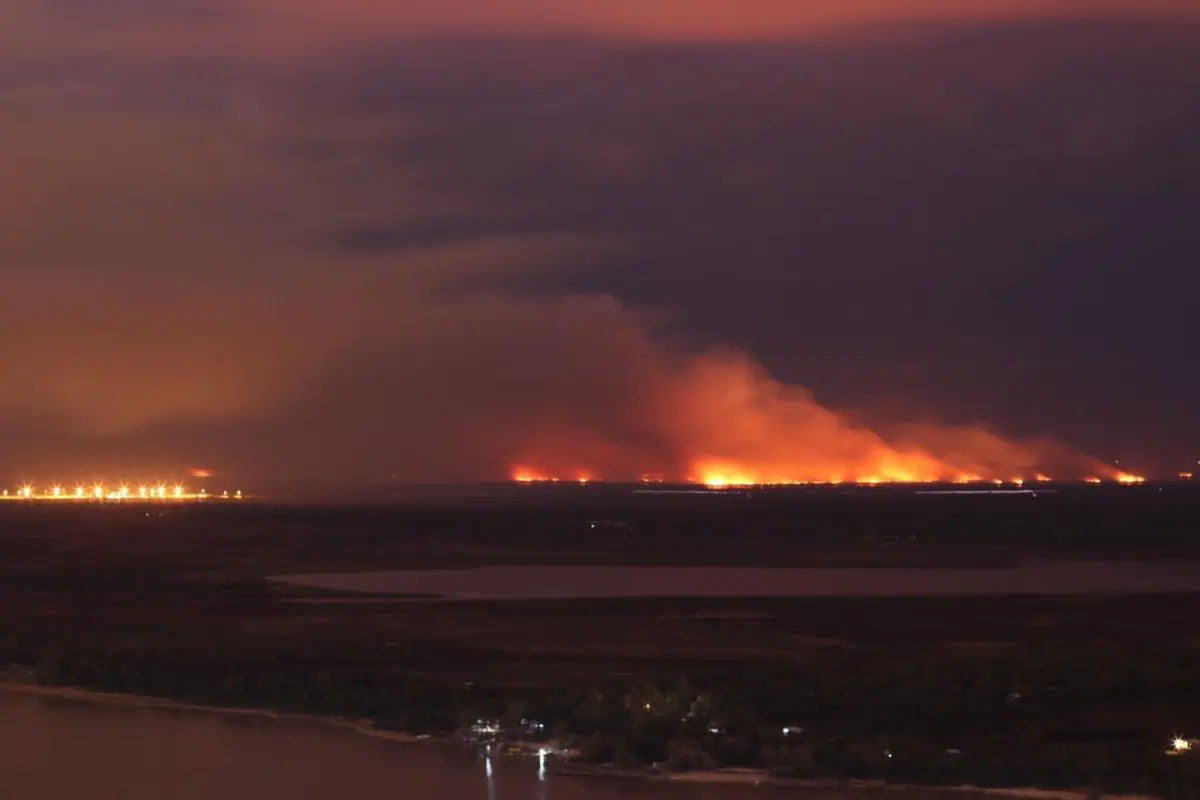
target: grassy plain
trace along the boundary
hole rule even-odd
[[[491,564],[634,564],[852,566],[992,566],[1044,559],[1133,559],[1200,565],[1200,495],[1183,486],[1073,489],[1040,496],[917,497],[909,493],[770,493],[716,496],[655,496],[571,488],[342,508],[275,507],[264,505],[0,506],[0,659],[32,666],[42,680],[204,702],[398,718],[401,728],[445,727],[465,711],[502,710],[517,697],[553,717],[597,690],[621,694],[641,685],[690,686],[722,697],[726,716],[751,718],[755,727],[798,723],[850,749],[883,737],[1003,754],[1009,762],[1048,760],[1058,747],[1102,746],[1130,757],[1129,775],[1143,774],[1173,733],[1200,724],[1200,605],[1194,595],[579,600],[495,603],[357,597],[272,583],[267,576],[308,571],[444,568]]]

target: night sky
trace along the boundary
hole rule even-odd
[[[778,473],[793,454],[806,476],[882,459],[881,439],[967,471],[1029,470],[1075,458],[1067,450],[1145,471],[1175,473],[1200,457],[1194,309],[1200,290],[1200,5],[1194,0],[898,0],[894,2],[469,0],[441,4],[355,0],[5,0],[0,18],[0,481],[172,474],[199,465],[252,482],[303,480],[449,480],[506,477],[514,464],[615,478],[660,471],[683,477],[702,456]]]

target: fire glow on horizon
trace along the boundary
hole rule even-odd
[[[679,483],[699,485],[712,489],[766,487],[858,485],[862,486],[951,483],[961,485],[988,483],[1021,487],[1028,483],[1048,483],[1055,479],[1038,472],[1032,477],[987,478],[972,474],[960,474],[951,476],[897,471],[852,476],[834,475],[824,479],[808,479],[792,478],[776,473],[757,473],[749,470],[717,465],[703,465]],[[552,483],[576,483],[583,485],[604,480],[588,472],[580,472],[568,479],[529,467],[520,466],[512,470],[510,479],[519,484]],[[1099,484],[1110,481],[1123,485],[1137,485],[1146,483],[1146,477],[1130,473],[1120,472],[1104,478],[1089,476],[1083,479],[1087,484]],[[645,484],[658,484],[668,482],[663,475],[643,475],[638,480]]]

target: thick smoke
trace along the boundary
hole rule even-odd
[[[720,483],[744,483],[1029,480],[1052,474],[1061,476],[1112,475],[1112,470],[1053,441],[1012,441],[984,427],[902,423],[890,440],[817,401],[807,388],[781,384],[743,352],[724,350],[671,358],[658,351],[647,360],[657,366],[643,384],[632,387],[627,406],[646,438],[634,443],[604,427],[565,426],[541,437],[523,450],[514,475],[521,478],[591,479],[609,474],[626,480],[635,476]]]
[[[876,315],[909,274],[932,308],[956,308],[960,273],[987,276],[979,295],[1062,316],[1053,287],[1031,297],[1010,266],[1091,263],[1093,253],[1061,252],[1058,232],[1081,224],[1075,192],[1060,196],[1036,180],[1085,159],[1165,152],[1171,175],[1187,174],[1169,154],[1189,152],[1193,87],[1154,78],[1180,71],[1170,56],[1134,88],[1158,115],[1089,91],[1121,83],[1073,66],[1054,83],[1036,65],[1130,63],[1161,49],[1152,37],[1120,59],[1069,60],[1056,33],[1014,75],[1003,57],[977,56],[977,46],[830,50],[816,38],[783,46],[683,47],[680,41],[726,29],[743,41],[777,30],[809,36],[826,25],[891,21],[867,1],[828,15],[785,2],[707,3],[683,20],[671,2],[623,3],[594,12],[533,0],[417,14],[394,4],[231,0],[199,21],[192,3],[52,4],[18,0],[0,87],[0,114],[9,158],[1,165],[0,291],[0,468],[11,477],[167,474],[201,464],[251,481],[471,480],[508,477],[519,466],[534,476],[779,481],[1064,478],[1106,474],[1100,464],[1049,441],[1015,441],[981,426],[860,422],[825,403],[820,390],[782,383],[746,352],[702,349],[664,335],[656,317],[625,307],[614,294],[708,318],[681,295],[742,291],[740,310],[779,292],[781,264],[805,264],[796,277],[825,290],[806,295],[810,336],[839,314]],[[907,0],[901,18],[956,18],[951,2]],[[1126,172],[1101,173],[1115,190],[1146,185],[1137,161]],[[658,295],[612,279],[619,272],[657,275]],[[456,17],[463,17],[476,44],[436,36]],[[1180,138],[1137,139],[1131,122],[1148,120]],[[1122,200],[1086,223],[1120,226],[1128,205]],[[868,228],[880,236],[887,255],[854,247]],[[852,293],[887,271],[876,301]],[[960,317],[930,315],[927,327],[954,329]],[[1010,114],[1013,96],[1049,113]],[[1091,98],[1082,119],[1061,96]],[[946,249],[921,272],[931,241]],[[537,43],[563,29],[585,37]],[[731,264],[747,277],[730,288]],[[537,25],[552,4],[558,17]]]
[[[980,427],[913,425],[897,427],[890,441],[820,403],[803,387],[783,385],[746,354],[733,350],[699,352],[660,334],[654,317],[627,309],[609,296],[578,294],[529,298],[498,291],[447,295],[398,270],[334,279],[334,272],[319,270],[285,285],[244,282],[234,289],[160,280],[136,289],[92,283],[68,291],[29,276],[2,302],[10,320],[19,319],[25,335],[5,349],[12,379],[0,391],[0,412],[60,443],[63,454],[55,463],[75,478],[75,464],[118,464],[207,464],[262,480],[468,480],[507,478],[517,466],[546,477],[628,480],[654,475],[669,480],[787,481],[938,480],[1103,474],[1099,465],[1054,444],[1009,441]],[[407,263],[457,264],[446,254],[424,254]],[[31,303],[51,313],[19,315]]]

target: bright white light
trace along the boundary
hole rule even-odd
[[[1181,737],[1175,737],[1172,744],[1174,749],[1179,752],[1190,750],[1191,746],[1191,742],[1188,740]]]

